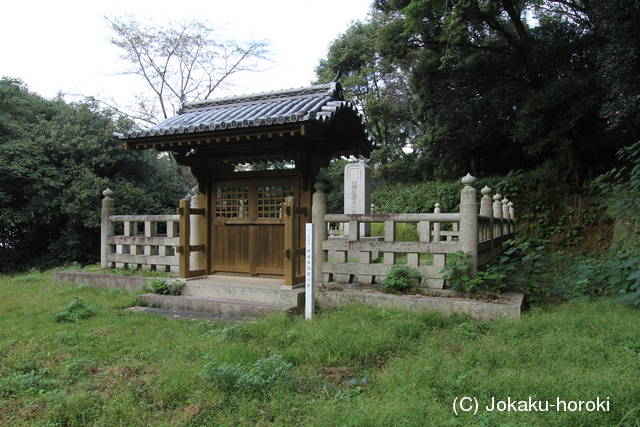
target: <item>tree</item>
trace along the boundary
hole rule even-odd
[[[355,24],[332,45],[320,69],[343,70],[348,77],[343,80],[346,93],[363,91],[370,131],[378,146],[371,159],[386,158],[395,173],[383,174],[383,178],[394,181],[456,177],[469,171],[477,175],[505,174],[510,170],[544,167],[579,190],[585,181],[611,166],[617,148],[633,139],[626,135],[636,132],[627,125],[613,129],[611,115],[626,119],[627,124],[638,116],[636,30],[632,24],[622,25],[628,9],[636,14],[631,0],[617,0],[604,6],[598,2],[575,0],[377,0],[367,22]],[[375,109],[378,93],[381,100],[403,106],[396,110]],[[406,87],[404,91],[389,90],[399,74]],[[414,153],[407,154],[397,151],[409,139]],[[395,138],[387,138],[377,127],[395,130]],[[615,23],[614,28],[601,29],[605,22]],[[603,75],[613,77],[604,81]]]
[[[417,134],[416,123],[411,111],[412,96],[409,81],[409,72],[404,68],[388,61],[380,54],[380,46],[391,33],[387,30],[383,35],[382,30],[389,20],[382,14],[378,13],[368,23],[356,22],[331,44],[327,58],[322,60],[316,69],[319,82],[329,82],[339,74],[345,90],[345,97],[356,104],[367,118],[367,130],[372,136],[377,146],[370,161],[376,166],[379,173],[394,180],[395,165],[397,161],[408,156],[403,150]]]
[[[176,114],[183,102],[208,99],[220,86],[228,82],[230,77],[241,72],[257,70],[260,61],[266,59],[268,45],[263,41],[250,41],[246,43],[215,40],[213,29],[203,22],[191,21],[180,23],[171,23],[166,26],[146,25],[132,18],[106,18],[114,34],[110,43],[121,49],[123,58],[134,66],[129,73],[139,75],[151,92],[151,96],[138,99],[137,111],[131,116],[150,125]]]
[[[92,100],[69,104],[60,99],[50,101],[29,92],[19,80],[0,79],[0,273],[17,271],[32,267],[52,267],[68,261],[88,262],[95,261],[99,255],[99,210],[101,193],[107,186],[115,192],[117,212],[129,214],[149,214],[170,213],[189,189],[177,172],[177,165],[168,156],[158,158],[153,152],[125,151],[120,142],[113,138],[112,132],[129,130],[132,123],[116,116],[111,111],[101,109],[96,101]]]
[[[633,0],[610,0],[605,2],[598,2],[593,8],[591,15],[594,29],[604,41],[604,45],[598,56],[601,75],[607,91],[606,101],[602,107],[602,116],[611,128],[627,130],[636,138],[640,130],[640,63],[640,27],[636,24],[640,18],[640,2]]]

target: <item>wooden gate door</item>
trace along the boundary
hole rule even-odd
[[[293,196],[298,200],[298,178],[267,178],[265,179],[247,179],[215,182],[212,191],[212,206],[213,204],[211,246],[213,250],[212,261],[212,272],[225,272],[255,275],[284,275],[284,215],[282,205],[286,197]]]

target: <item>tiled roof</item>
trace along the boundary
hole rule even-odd
[[[121,139],[128,139],[177,134],[206,132],[238,128],[246,128],[276,124],[299,122],[313,120],[324,122],[329,121],[338,110],[347,108],[359,113],[353,104],[343,100],[341,87],[338,82],[316,85],[304,88],[284,90],[195,102],[185,103],[177,115],[162,122],[147,130],[137,130],[117,135]]]

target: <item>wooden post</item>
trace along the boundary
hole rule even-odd
[[[203,232],[205,228],[206,216],[198,214],[194,215],[193,214],[190,220],[191,229],[190,238],[192,246],[206,245],[206,238],[203,239]],[[195,270],[205,269],[205,250],[190,253],[190,266]],[[191,199],[191,206],[192,210],[196,210],[205,208],[204,197],[198,190],[197,186],[192,189],[194,195]]]
[[[471,255],[470,275],[475,276],[478,264],[478,209],[476,201],[476,190],[472,185],[476,179],[468,173],[461,181],[464,186],[461,191],[460,202],[460,242],[461,250]]]
[[[297,231],[297,227],[295,223],[295,211],[294,213],[295,202],[294,197],[285,197],[283,205],[284,215],[284,285],[294,286],[296,277],[295,272],[295,250],[295,246]]]
[[[312,197],[312,220],[314,232],[313,265],[314,285],[319,287],[323,282],[323,271],[322,267],[325,260],[324,252],[322,248],[322,244],[327,238],[327,227],[324,218],[327,213],[326,196],[324,192],[325,186],[321,183],[315,183],[314,186],[315,191]]]
[[[101,268],[105,269],[110,267],[107,257],[111,253],[110,246],[107,242],[109,237],[114,236],[114,229],[113,224],[109,220],[109,216],[113,215],[114,207],[114,201],[110,196],[114,193],[108,188],[102,192],[104,196],[102,201],[101,216],[101,245],[100,243],[101,251]]]
[[[190,199],[180,199],[178,211],[180,216],[179,229],[179,245],[180,250],[179,257],[179,278],[189,278],[190,268]]]

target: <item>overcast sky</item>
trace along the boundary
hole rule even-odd
[[[269,41],[272,61],[264,72],[237,75],[234,88],[219,93],[213,97],[305,86],[315,78],[314,68],[325,55],[330,42],[348,28],[350,22],[366,18],[371,0],[270,0],[201,1],[187,0],[139,0],[75,1],[71,0],[45,1],[13,0],[3,4],[0,20],[0,39],[2,43],[2,54],[0,58],[0,76],[20,78],[34,91],[46,97],[53,97],[60,93],[93,96],[103,99],[114,99],[122,105],[131,101],[136,93],[145,89],[142,83],[130,76],[120,75],[130,66],[119,58],[119,51],[109,43],[110,31],[104,16],[130,15],[141,20],[150,18],[155,21],[201,19],[219,27],[226,38],[239,40],[262,39]]]

